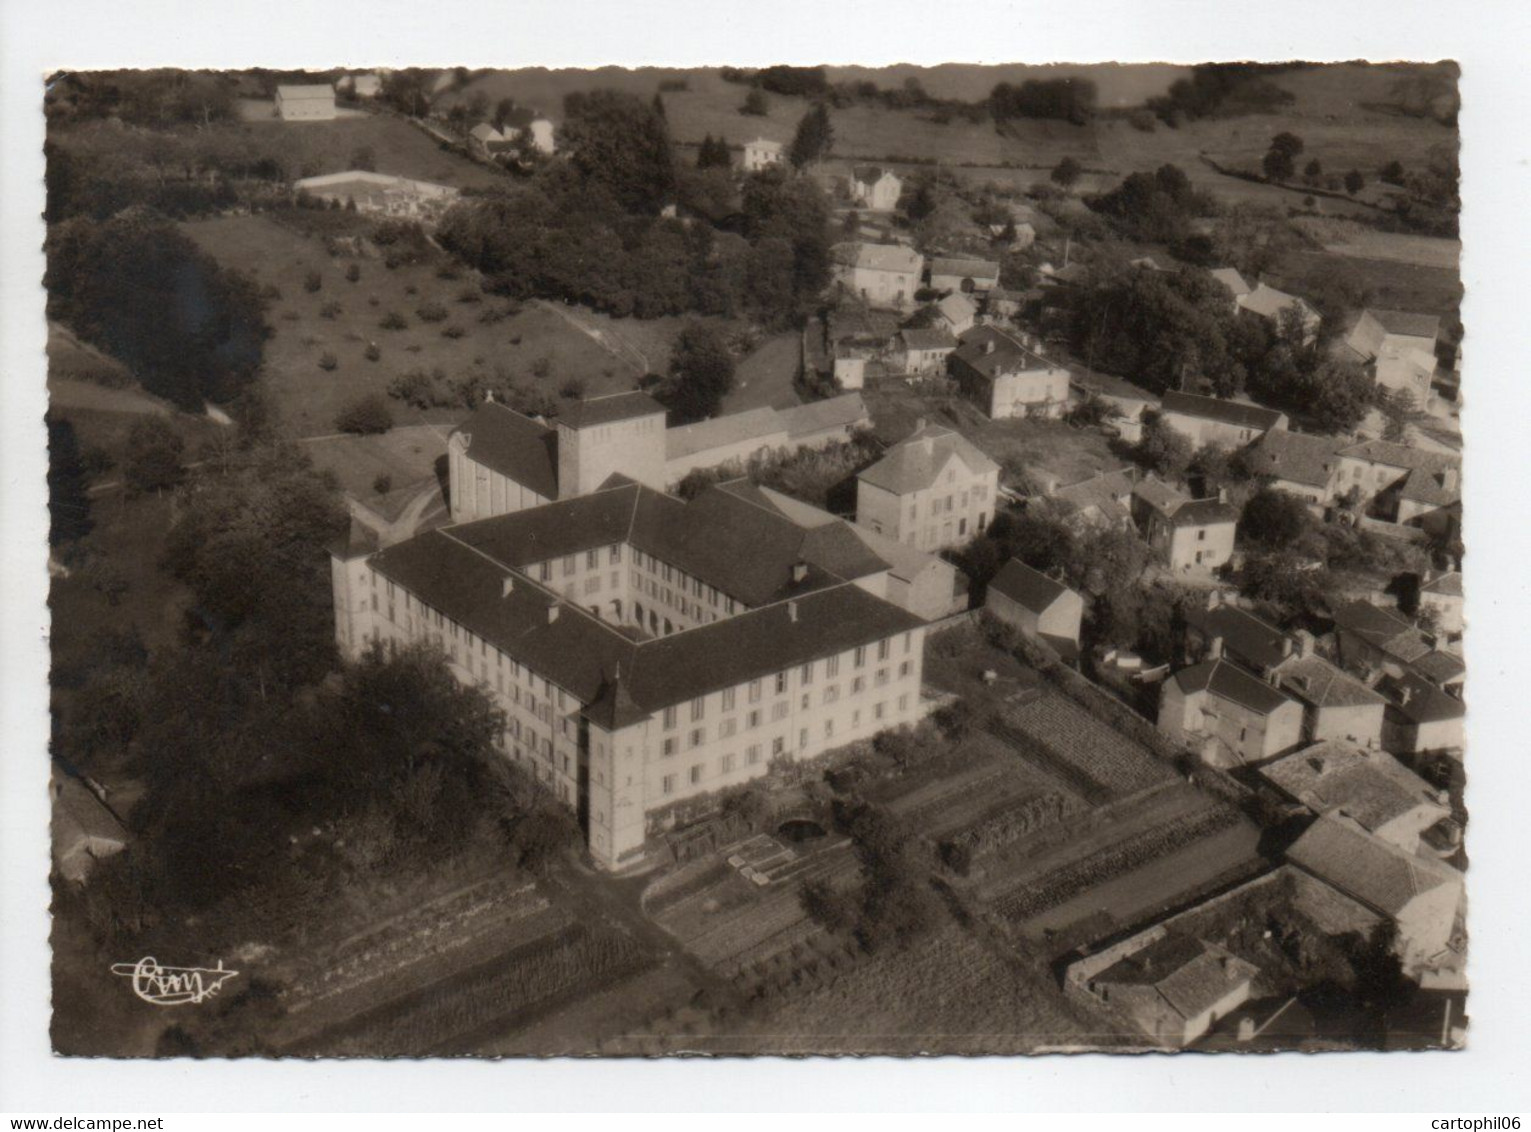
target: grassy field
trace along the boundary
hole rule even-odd
[[[586,397],[633,388],[639,375],[589,336],[552,312],[531,303],[491,324],[481,321],[485,313],[511,310],[505,300],[483,295],[466,270],[455,281],[439,278],[435,264],[401,265],[390,271],[380,259],[329,256],[322,241],[289,229],[263,216],[245,216],[187,222],[184,229],[222,264],[243,270],[281,296],[270,300],[267,319],[274,332],[266,344],[263,376],[290,436],[331,434],[337,412],[363,394],[385,393],[393,378],[414,370],[443,371],[448,378],[503,375],[535,383],[554,396],[571,379],[581,381]],[[390,401],[396,423],[455,421],[464,411],[418,410]],[[431,303],[446,308],[448,317],[438,322],[423,321],[417,313]],[[404,329],[386,330],[379,322],[394,311],[408,323]],[[303,279],[311,269],[321,275],[320,291],[306,292]],[[348,282],[345,269],[353,263],[361,269],[358,282]],[[327,372],[319,366],[324,354],[334,355],[336,368]],[[331,302],[340,306],[332,319],[321,314]],[[377,344],[378,361],[365,357],[369,344]],[[460,327],[463,336],[453,339],[442,332]]]
[[[1300,294],[1337,269],[1352,272],[1367,290],[1370,305],[1374,307],[1448,315],[1458,310],[1463,291],[1457,270],[1404,262],[1397,259],[1359,257],[1324,251],[1293,251],[1284,256],[1270,274],[1275,284]]]
[[[733,413],[761,407],[790,408],[801,401],[794,387],[794,380],[800,368],[801,356],[801,338],[797,331],[771,336],[737,364],[734,389],[725,397],[722,409],[724,413]]]

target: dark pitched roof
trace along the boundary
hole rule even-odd
[[[1459,656],[1442,650],[1435,649],[1414,661],[1411,666],[1421,675],[1437,684],[1450,683],[1465,672],[1465,664]]]
[[[1001,267],[997,262],[974,258],[948,257],[936,257],[931,260],[930,271],[932,278],[937,275],[951,275],[969,277],[976,279],[998,279]]]
[[[1262,672],[1279,664],[1288,654],[1288,639],[1279,629],[1245,610],[1223,603],[1210,610],[1203,607],[1192,608],[1186,615],[1187,623],[1208,638],[1221,638],[1226,654]]]
[[[664,406],[642,391],[630,391],[580,401],[560,412],[557,423],[578,429],[647,416],[666,413]]]
[[[1183,1020],[1195,1018],[1220,1002],[1234,985],[1252,979],[1258,972],[1258,968],[1224,949],[1192,938],[1167,935],[1147,946],[1126,956],[1094,976],[1091,982],[1156,988],[1162,1001]]]
[[[1162,408],[1164,412],[1204,418],[1243,428],[1268,430],[1277,426],[1282,416],[1278,411],[1251,404],[1169,390],[1162,397]]]
[[[1373,309],[1369,308],[1366,312],[1372,316],[1388,334],[1435,339],[1439,336],[1440,321],[1439,316],[1423,313]]]
[[[1293,702],[1274,688],[1225,660],[1215,659],[1182,670],[1173,677],[1183,692],[1205,691],[1245,707],[1261,715],[1268,715],[1286,704]]]
[[[1266,476],[1301,484],[1320,487],[1327,487],[1338,467],[1340,443],[1333,438],[1316,436],[1279,429],[1274,429],[1267,432],[1246,451],[1245,460],[1251,475]]]
[[[995,590],[1033,612],[1040,614],[1050,607],[1058,598],[1068,591],[1068,587],[1030,567],[1016,558],[1011,558],[989,584],[990,590]]]
[[[557,431],[496,402],[484,402],[453,433],[468,436],[467,454],[476,461],[550,500],[558,497]]]
[[[905,349],[912,350],[954,349],[957,341],[946,328],[940,328],[907,328],[901,331],[899,335],[903,341]]]
[[[1465,717],[1465,705],[1463,701],[1449,694],[1424,677],[1414,672],[1405,672],[1400,678],[1385,674],[1377,681],[1376,689],[1386,697],[1392,708],[1405,717],[1411,724],[1422,724],[1444,722]]]
[[[952,357],[959,359],[977,372],[990,379],[1001,374],[1057,368],[1039,354],[1028,348],[1016,337],[994,326],[986,325],[973,328],[962,334]],[[986,352],[990,342],[994,348]]]
[[[1354,600],[1336,608],[1333,618],[1337,626],[1356,635],[1369,644],[1384,651],[1406,663],[1411,663],[1428,653],[1431,648],[1420,631],[1402,616],[1390,610],[1363,600]]]
[[[1287,851],[1291,861],[1362,904],[1388,916],[1397,916],[1419,895],[1448,884],[1460,884],[1460,876],[1446,866],[1413,855],[1335,816],[1321,815]]]

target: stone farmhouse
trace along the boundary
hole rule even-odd
[[[898,244],[879,244],[848,242],[834,245],[830,254],[832,281],[874,307],[908,310],[913,307],[923,271],[923,257],[911,248]]]
[[[854,204],[869,211],[888,212],[896,208],[902,192],[902,180],[891,170],[876,166],[861,165],[853,168],[850,180],[850,195]]]
[[[1223,493],[1204,499],[1193,499],[1150,475],[1135,484],[1132,495],[1132,515],[1145,541],[1172,570],[1205,575],[1227,564],[1232,558],[1239,511],[1227,502]]]
[[[1288,422],[1285,414],[1253,404],[1173,391],[1164,393],[1161,405],[1161,418],[1165,424],[1185,436],[1198,448],[1213,443],[1229,449],[1242,447],[1274,430],[1285,430]]]
[[[276,89],[274,98],[276,116],[284,121],[307,121],[330,120],[336,118],[335,91],[327,84],[279,84]]]
[[[783,155],[783,143],[760,137],[743,145],[742,167],[745,172],[757,171],[780,163]]]
[[[1391,390],[1408,392],[1413,398],[1416,407],[1422,410],[1428,408],[1431,396],[1431,384],[1438,366],[1436,350],[1440,334],[1440,319],[1434,315],[1388,310],[1366,309],[1344,341],[1343,348],[1345,353],[1368,367],[1378,385]]]
[[[1157,730],[1175,742],[1195,751],[1211,765],[1225,767],[1260,762],[1296,748],[1302,741],[1303,708],[1269,684],[1215,653],[1207,660],[1176,672],[1162,684]]]
[[[672,823],[676,806],[763,775],[774,761],[804,759],[920,718],[924,620],[871,592],[889,567],[843,524],[807,528],[746,498],[715,488],[687,504],[618,474],[586,494],[429,532],[375,553],[354,553],[348,545],[331,551],[337,639],[343,655],[426,642],[442,650],[456,678],[484,689],[507,716],[501,747],[578,815],[597,865],[613,871],[640,861],[646,839]]]
[[[986,610],[1001,621],[1016,628],[1029,638],[1047,644],[1065,661],[1072,663],[1078,660],[1083,606],[1081,594],[1012,557],[988,585],[985,603]]]
[[[882,459],[858,474],[856,523],[895,541],[930,552],[964,543],[986,528],[998,504],[999,465],[950,427],[920,423],[911,435],[887,450]]]
[[[990,292],[999,282],[1000,266],[997,262],[980,259],[953,257],[936,257],[931,260],[929,271],[929,285],[932,290],[940,292],[982,296]]]
[[[1070,378],[1067,370],[1050,362],[1041,355],[1036,344],[1023,336],[992,325],[976,326],[959,337],[959,344],[948,359],[948,370],[966,396],[991,418],[996,420],[1022,416],[1055,419],[1063,414],[1068,403]]]

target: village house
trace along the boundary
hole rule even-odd
[[[1343,344],[1344,353],[1368,367],[1378,385],[1387,389],[1406,392],[1412,396],[1416,408],[1423,410],[1428,407],[1431,395],[1431,383],[1437,368],[1437,345],[1440,335],[1440,319],[1434,315],[1370,308],[1364,311]]]
[[[1350,819],[1368,832],[1412,854],[1420,850],[1421,835],[1437,826],[1451,825],[1451,811],[1444,792],[1432,787],[1383,750],[1330,740],[1310,746],[1259,767],[1259,774],[1284,794],[1319,815],[1334,814]],[[1455,836],[1446,834],[1447,844]]]
[[[278,84],[275,93],[275,115],[285,121],[307,121],[330,120],[336,118],[335,92],[328,84]]]
[[[828,361],[828,374],[839,387],[848,391],[864,388],[869,364],[875,370],[886,363],[897,364],[899,323],[899,316],[896,312],[873,310],[830,311],[821,322],[811,322],[807,333],[811,347],[816,327],[823,325],[823,357]]]
[[[1133,518],[1146,542],[1171,569],[1185,573],[1209,573],[1227,564],[1233,555],[1238,512],[1226,499],[1222,490],[1217,496],[1194,500],[1149,475],[1134,485],[1132,500]]]
[[[1261,320],[1272,333],[1281,332],[1294,321],[1301,331],[1301,341],[1307,345],[1316,340],[1321,324],[1321,317],[1316,309],[1303,299],[1271,287],[1260,282],[1251,290],[1235,299],[1241,316]]]
[[[1018,333],[988,325],[976,327],[961,336],[957,347],[948,358],[948,369],[964,393],[990,418],[996,420],[1022,416],[1055,419],[1065,412],[1069,394],[1069,375],[1066,369],[1050,362],[1039,353],[1037,347]]]
[[[674,486],[695,470],[736,463],[742,468],[759,452],[789,449],[790,442],[786,424],[779,412],[771,407],[761,407],[665,430],[665,477],[667,486]]]
[[[989,291],[985,297],[985,313],[991,317],[1013,319],[1020,314],[1027,304],[1027,292],[996,287]]]
[[[1159,397],[1120,377],[1095,371],[1080,369],[1071,375],[1071,385],[1080,402],[1093,398],[1105,402],[1117,415],[1106,423],[1116,429],[1122,440],[1133,445],[1141,439],[1143,414],[1147,411],[1156,410],[1159,404]]]
[[[1438,641],[1425,633],[1396,611],[1367,601],[1355,600],[1341,605],[1334,613],[1339,660],[1345,667],[1370,679],[1380,674],[1398,677],[1412,670],[1444,689],[1461,689],[1465,667],[1460,657],[1438,648]]]
[[[1303,706],[1302,738],[1307,743],[1339,738],[1373,746],[1382,743],[1386,702],[1383,697],[1317,653],[1312,635],[1300,629],[1290,636],[1253,614],[1223,600],[1217,590],[1210,593],[1206,605],[1189,610],[1186,615],[1186,656],[1195,661],[1215,654],[1234,661]]]
[[[932,290],[943,293],[983,296],[999,284],[1000,266],[997,262],[979,259],[950,257],[932,257],[929,269],[929,285]]]
[[[859,207],[872,211],[883,212],[892,211],[897,207],[902,191],[902,180],[891,170],[876,166],[861,165],[853,168],[850,180],[850,193],[852,201]]]
[[[1286,429],[1288,423],[1285,414],[1250,403],[1174,391],[1168,391],[1162,397],[1161,418],[1164,423],[1186,437],[1197,447],[1214,444],[1230,449],[1241,448],[1273,430]]]
[[[1064,985],[1072,993],[1088,997],[1134,1024],[1156,1046],[1175,1050],[1189,1046],[1248,1000],[1260,969],[1220,945],[1151,928],[1096,955],[1075,961],[1065,971]]]
[[[757,138],[744,144],[742,158],[742,169],[746,172],[758,171],[780,163],[782,159],[783,143],[761,137]]]
[[[884,565],[882,570],[869,569],[854,579],[857,585],[926,621],[942,619],[967,607],[967,590],[955,565],[940,557],[887,537],[859,524],[849,523],[820,508],[742,479],[721,484],[720,489],[777,513],[806,530],[817,532],[815,537],[824,543],[834,539],[851,546],[844,536],[851,535]]]
[[[1338,814],[1321,815],[1286,852],[1290,863],[1397,926],[1395,949],[1407,975],[1414,977],[1422,970],[1437,965],[1452,950],[1463,893],[1462,875],[1443,863],[1407,851]]]
[[[1412,670],[1399,675],[1383,674],[1376,682],[1376,690],[1387,698],[1389,704],[1384,722],[1383,747],[1392,752],[1412,756],[1438,752],[1459,755],[1464,747],[1465,704],[1459,696],[1451,694],[1420,674]]]
[[[898,337],[899,352],[903,360],[903,373],[922,376],[940,375],[946,372],[948,357],[957,346],[956,338],[944,327],[924,329],[906,329],[899,332]]]
[[[937,301],[935,305],[937,316],[937,323],[954,336],[961,336],[973,327],[977,318],[977,307],[970,298],[959,292],[954,292]]]
[[[1313,514],[1321,519],[1335,496],[1342,463],[1339,454],[1342,443],[1332,438],[1293,432],[1285,429],[1274,429],[1266,432],[1244,451],[1244,462],[1251,475],[1271,486],[1304,500]]]
[[[1000,621],[1016,628],[1028,637],[1046,643],[1067,662],[1072,663],[1078,659],[1083,603],[1082,595],[1013,557],[988,584],[984,608]]]
[[[513,130],[504,132],[489,122],[480,122],[468,132],[468,141],[470,150],[482,157],[489,158],[511,147],[516,140],[517,132]]]
[[[953,428],[920,422],[911,435],[889,449],[879,461],[858,474],[856,523],[894,540],[930,552],[964,543],[985,529],[997,505],[999,466]]]
[[[1162,685],[1157,725],[1160,733],[1192,750],[1211,765],[1228,767],[1263,761],[1297,747],[1302,741],[1303,707],[1257,677],[1216,654],[1207,660],[1174,673]]]
[[[801,761],[924,717],[921,689],[924,621],[856,584],[855,578],[887,569],[850,531],[806,529],[747,500],[713,488],[687,503],[615,474],[598,490],[517,512],[431,531],[367,556],[332,550],[332,582],[339,649],[352,660],[367,648],[430,644],[440,649],[456,679],[484,690],[505,715],[500,748],[577,815],[597,866],[613,871],[641,861],[646,839],[665,830],[680,803],[694,803],[764,774],[773,761]]]
[[[1431,610],[1439,632],[1450,641],[1460,640],[1464,628],[1464,605],[1461,573],[1456,570],[1437,574],[1427,573],[1419,586],[1418,601],[1421,611]]]
[[[1136,479],[1136,469],[1124,468],[1111,471],[1104,471],[1075,483],[1054,488],[1046,498],[1062,512],[1064,520],[1077,531],[1092,529],[1130,529],[1133,525],[1131,502]]]
[[[1233,311],[1236,315],[1240,309],[1239,300],[1251,293],[1255,288],[1233,267],[1223,267],[1210,270],[1209,273],[1213,279],[1221,283],[1230,292]]]
[[[1366,440],[1341,449],[1338,478],[1334,487],[1338,497],[1353,495],[1368,518],[1419,529],[1437,538],[1454,538],[1460,529],[1461,505],[1460,456],[1379,440]]]
[[[832,281],[875,307],[906,309],[912,308],[923,269],[923,257],[911,248],[897,244],[876,244],[848,242],[834,245],[830,253]]]

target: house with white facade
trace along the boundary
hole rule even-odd
[[[754,172],[778,164],[783,160],[783,143],[760,137],[753,140],[745,143],[743,147],[742,167],[745,172]]]
[[[1000,466],[954,429],[921,423],[910,436],[888,449],[881,460],[858,474],[856,522],[888,538],[930,552],[963,544],[985,529],[997,506]]]
[[[830,250],[831,280],[874,307],[906,310],[913,307],[923,271],[924,258],[912,248],[898,244],[877,244],[857,242],[835,244]]]
[[[278,84],[275,93],[275,115],[284,121],[308,121],[331,120],[336,117],[335,92],[329,84]]]
[[[850,193],[852,201],[859,207],[872,211],[887,212],[896,208],[902,192],[902,180],[892,170],[877,166],[859,165],[853,168],[850,180]]]
[[[1070,372],[1041,355],[1039,345],[1021,334],[992,325],[977,326],[959,337],[959,344],[948,358],[948,370],[966,396],[993,420],[1016,417],[1059,418],[1067,408],[1070,386]]]
[[[1431,383],[1438,365],[1436,349],[1440,336],[1440,319],[1436,315],[1369,308],[1364,311],[1344,342],[1345,353],[1368,367],[1378,385],[1387,389],[1410,393],[1418,410],[1428,408],[1431,396]]]

